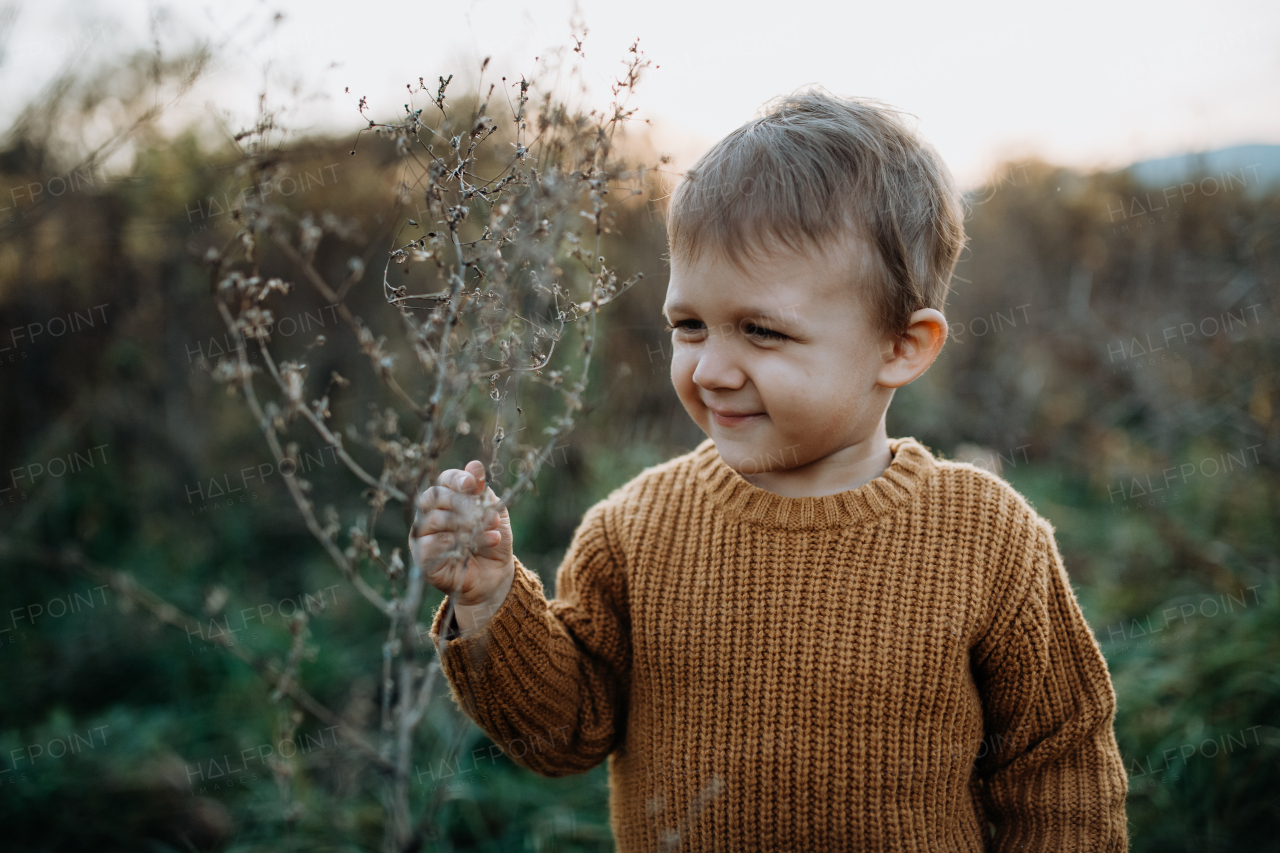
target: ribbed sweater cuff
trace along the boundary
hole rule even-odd
[[[451,679],[461,678],[454,683],[470,685],[472,672],[483,671],[490,643],[509,641],[522,634],[521,623],[546,612],[548,605],[539,577],[525,566],[516,558],[513,584],[503,602],[488,622],[477,630],[461,632],[454,617],[446,628],[443,623],[448,603],[447,597],[442,601],[435,614],[430,634],[433,644],[438,644],[442,635],[447,642],[441,664]]]

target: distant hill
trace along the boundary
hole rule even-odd
[[[1231,171],[1239,175],[1242,168],[1250,190],[1280,183],[1280,145],[1252,144],[1235,146],[1206,152],[1184,154],[1138,162],[1121,171],[1129,172],[1140,183],[1154,187],[1167,186],[1199,177],[1221,175]]]

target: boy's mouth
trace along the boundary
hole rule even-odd
[[[714,422],[721,426],[732,427],[748,423],[766,417],[764,412],[736,412],[731,410],[717,409],[708,407]]]

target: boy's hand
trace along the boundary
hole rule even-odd
[[[473,618],[472,608],[492,614],[504,599],[514,577],[513,539],[507,510],[496,511],[497,497],[485,484],[485,471],[482,462],[473,459],[464,470],[450,469],[440,474],[436,485],[424,490],[418,500],[414,525],[410,533],[410,548],[413,559],[426,574],[427,582],[447,593],[455,593],[459,625],[465,630],[483,623]],[[435,558],[456,548],[460,540],[467,558],[440,561]]]

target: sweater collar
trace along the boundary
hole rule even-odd
[[[771,528],[800,529],[858,526],[892,512],[909,503],[932,472],[936,463],[929,451],[914,438],[889,439],[892,462],[880,476],[857,488],[828,496],[795,498],[781,496],[751,484],[723,461],[709,437],[694,450],[695,474],[708,496],[729,519]]]

